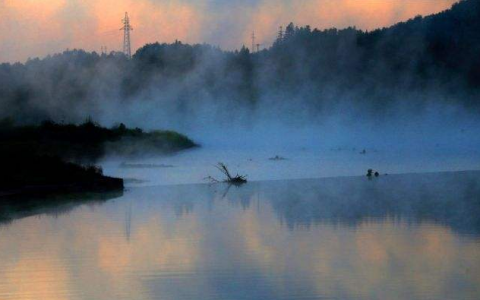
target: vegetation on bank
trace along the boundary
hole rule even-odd
[[[38,155],[45,155],[57,157],[70,161],[85,162],[93,162],[106,154],[128,155],[164,154],[191,148],[197,146],[194,142],[184,135],[171,131],[160,131],[144,132],[141,128],[130,129],[123,124],[110,128],[102,127],[90,120],[79,125],[71,124],[60,124],[50,121],[46,121],[37,126],[14,126],[12,122],[0,121],[0,147],[11,152],[19,151],[23,153],[29,152]]]
[[[145,132],[139,128],[131,129],[122,124],[109,129],[102,127],[90,120],[80,125],[68,124],[58,124],[48,120],[37,126],[15,126],[12,121],[4,120],[0,122],[0,196],[13,194],[63,192],[107,191],[123,189],[123,180],[104,176],[102,169],[91,164],[106,154],[124,155],[169,153],[194,147],[197,145],[185,136],[172,131],[159,131]]]

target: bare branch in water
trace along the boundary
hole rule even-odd
[[[222,181],[220,181],[210,176],[207,177],[206,180],[210,180],[212,183],[216,183],[223,182],[234,184],[243,184],[247,182],[246,176],[237,174],[236,176],[232,176],[229,171],[226,165],[220,162],[215,166],[219,171],[223,173],[226,178],[226,180]]]

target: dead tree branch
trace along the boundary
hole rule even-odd
[[[224,181],[220,181],[216,179],[211,176],[209,176],[205,179],[209,180],[213,183],[226,182],[226,183],[235,184],[239,185],[247,182],[246,176],[237,174],[236,176],[232,176],[229,171],[226,165],[220,162],[215,167],[222,173],[223,173],[226,178]]]

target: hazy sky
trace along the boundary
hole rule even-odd
[[[292,21],[299,25],[310,25],[317,28],[356,26],[362,29],[370,29],[386,26],[413,17],[418,14],[425,15],[445,10],[459,0],[0,0],[0,62],[24,61],[29,57],[43,56],[68,49],[78,48],[100,51],[100,46],[107,46],[109,51],[122,49],[121,20],[125,12],[129,12],[134,30],[132,34],[132,51],[149,42],[171,42],[177,39],[187,43],[206,42],[227,49],[232,49],[251,44],[250,39],[251,31],[255,30],[259,42],[267,46],[272,42],[279,26]]]

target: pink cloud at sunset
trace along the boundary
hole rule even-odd
[[[309,25],[320,29],[334,27],[341,28],[352,26],[366,30],[387,26],[416,16],[436,13],[446,9],[459,0],[299,0],[295,1],[289,0],[274,1],[270,0],[229,1],[211,0],[170,0],[166,1],[150,0],[5,0],[0,3],[0,61],[5,62],[23,61],[30,57],[40,57],[67,49],[80,48],[90,51],[100,51],[101,46],[107,46],[109,51],[120,50],[122,43],[121,20],[125,12],[129,13],[134,30],[132,34],[133,51],[147,43],[156,42],[171,42],[177,39],[189,43],[210,43],[226,49],[236,49],[244,44],[249,45],[251,32],[255,30],[259,40],[265,47],[271,44],[279,26],[292,22],[301,25]]]

